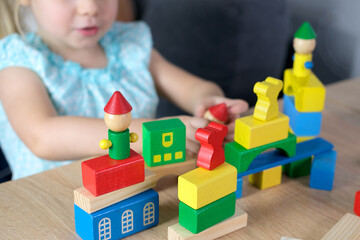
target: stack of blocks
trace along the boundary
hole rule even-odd
[[[288,132],[289,126],[289,119],[286,115],[279,112],[277,98],[283,86],[282,81],[269,76],[265,81],[256,83],[253,90],[257,94],[258,100],[255,106],[254,114],[252,115],[237,119],[235,123],[235,131],[234,142],[228,143],[225,148],[226,161],[236,167],[239,174],[246,171],[254,159],[263,151],[274,147],[285,151],[288,156],[295,156],[295,151],[296,139],[292,134]],[[280,184],[282,171],[281,165],[249,176],[249,181],[261,189],[265,189]],[[242,178],[239,176],[238,181],[237,198],[241,197]]]
[[[130,142],[137,141],[137,135],[129,132],[128,127],[131,121],[131,106],[121,94],[120,92],[115,92],[109,101],[105,108],[105,121],[109,129],[109,140],[102,140],[100,146],[105,149],[109,147],[109,154],[82,162],[81,166],[82,170],[83,187],[74,191],[74,200],[75,228],[78,235],[84,240],[97,239],[120,239],[122,238],[157,225],[159,214],[159,198],[157,192],[152,189],[156,183],[156,178],[154,174],[144,168],[144,158],[130,148]]]
[[[305,21],[296,32],[293,45],[295,50],[293,68],[285,70],[284,75],[284,112],[290,119],[290,129],[297,137],[297,143],[302,142],[314,138],[320,134],[322,118],[322,111],[324,107],[325,99],[325,87],[311,70],[313,65],[312,60],[312,53],[316,45],[316,35],[313,29],[309,23]],[[305,176],[310,174],[311,168],[315,171],[319,171],[324,166],[319,162],[312,166],[312,156],[286,165],[285,164],[284,169],[287,175],[291,177],[298,177]],[[335,165],[335,158],[331,162]],[[333,157],[333,152],[329,158]]]
[[[196,139],[202,144],[198,154],[197,165],[200,167],[178,177],[178,196],[180,201],[179,208],[179,224],[193,234],[197,234],[229,218],[235,214],[235,210],[236,198],[235,194],[237,179],[237,173],[236,168],[225,162],[224,152],[222,145],[224,139],[228,131],[227,126],[212,121],[207,127],[198,129],[195,135]],[[247,220],[247,215],[243,212],[241,218],[245,218],[245,223]],[[239,229],[247,224],[241,226],[237,226]],[[207,235],[207,240],[211,237]]]

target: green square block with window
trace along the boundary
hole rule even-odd
[[[169,164],[183,162],[186,158],[186,128],[180,119],[175,118],[171,119],[147,122],[143,123],[142,127],[143,145],[143,156],[147,166],[152,167]]]

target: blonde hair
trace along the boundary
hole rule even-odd
[[[0,0],[0,17],[1,15],[0,24],[0,39],[4,37],[13,33],[23,33],[19,17],[19,11],[20,3],[16,0]]]

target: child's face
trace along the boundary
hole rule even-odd
[[[58,50],[64,47],[76,49],[83,49],[98,46],[98,42],[101,38],[109,29],[115,20],[118,8],[118,0],[27,0],[35,16],[38,26],[38,33],[44,40],[48,44]]]

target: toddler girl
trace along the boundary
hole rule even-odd
[[[65,164],[70,160],[94,156],[107,153],[98,147],[99,140],[107,137],[107,128],[103,120],[103,109],[113,92],[119,90],[133,107],[133,120],[129,131],[136,132],[141,138],[141,124],[152,119],[155,115],[159,94],[164,96],[194,116],[178,116],[187,125],[187,150],[196,154],[199,146],[194,137],[196,129],[204,126],[208,123],[201,118],[208,107],[222,102],[226,103],[230,116],[228,138],[232,138],[235,120],[239,114],[247,109],[247,103],[241,100],[232,100],[225,98],[223,92],[217,85],[194,76],[182,70],[165,60],[156,50],[152,49],[152,41],[149,28],[143,22],[131,23],[122,23],[116,22],[119,0],[0,0],[0,9],[8,8],[12,11],[1,15],[1,36],[6,36],[0,42],[0,143],[13,172],[13,179],[23,177]],[[7,34],[15,29],[21,30],[19,12],[23,7],[31,10],[36,22],[37,31],[24,34]],[[141,152],[141,139],[131,146],[136,151]]]

